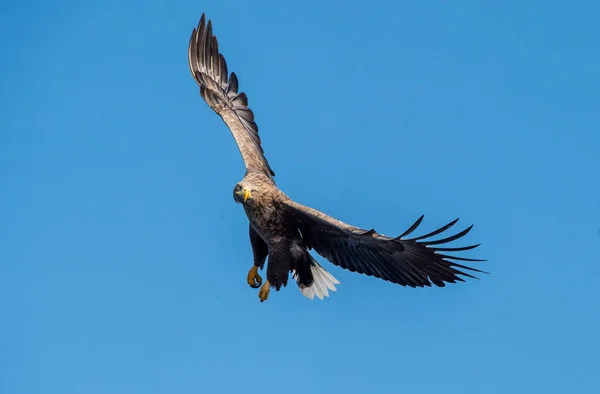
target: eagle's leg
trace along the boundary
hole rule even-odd
[[[262,285],[262,286],[259,291],[259,296],[260,302],[263,302],[268,299],[269,294],[270,292],[270,288],[271,286],[268,280]]]
[[[267,279],[260,289],[259,292],[259,298],[261,302],[267,300],[272,286],[278,291],[287,284],[291,267],[291,255],[290,250],[291,242],[289,238],[284,238],[278,241],[270,243],[268,257],[269,261],[267,269]]]
[[[248,284],[253,288],[257,288],[261,286],[262,282],[262,278],[261,277],[258,273],[258,266],[254,265],[249,271],[248,273],[247,280]]]
[[[268,254],[268,246],[253,228],[250,224],[249,232],[251,245],[252,247],[254,259],[254,263],[253,267],[249,270],[248,274],[247,279],[248,284],[253,288],[257,288],[261,286],[262,282],[262,278],[258,273],[258,269],[263,267]]]

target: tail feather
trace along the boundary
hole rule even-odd
[[[294,270],[293,276],[302,294],[312,300],[316,296],[322,300],[326,297],[329,297],[329,290],[336,291],[335,285],[341,283],[328,272],[309,254],[311,272],[314,279],[312,285],[307,287],[301,283],[299,275]]]

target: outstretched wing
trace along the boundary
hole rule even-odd
[[[212,23],[209,19],[207,24],[203,13],[199,23],[193,31],[189,42],[188,55],[189,67],[194,78],[200,87],[200,94],[207,103],[223,120],[229,128],[237,144],[245,163],[247,172],[254,171],[264,172],[270,179],[275,175],[265,158],[260,139],[252,110],[248,108],[248,100],[244,92],[238,93],[238,81],[236,75],[232,72],[229,78],[225,59],[218,49],[217,39],[212,32]]]
[[[295,221],[307,246],[334,264],[350,271],[377,277],[403,286],[418,287],[428,286],[432,283],[440,287],[445,286],[445,282],[453,283],[464,280],[456,275],[477,278],[458,269],[487,273],[486,272],[459,264],[450,260],[469,261],[486,261],[481,260],[450,256],[439,252],[457,252],[476,248],[479,244],[462,247],[437,247],[467,235],[472,226],[454,235],[438,240],[427,240],[445,231],[454,225],[459,220],[457,219],[437,230],[425,235],[408,239],[403,239],[413,232],[421,223],[423,215],[399,237],[389,237],[378,233],[374,230],[366,230],[351,226],[312,208],[288,200],[284,202],[287,212]]]

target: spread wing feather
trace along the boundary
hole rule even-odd
[[[252,110],[248,106],[248,100],[244,92],[238,93],[238,79],[233,71],[229,77],[225,59],[219,51],[217,39],[212,32],[212,22],[205,19],[205,14],[202,14],[199,24],[193,31],[189,42],[188,57],[190,70],[194,78],[200,87],[200,94],[207,103],[223,120],[229,128],[237,144],[246,166],[247,172],[254,171],[264,172],[270,179],[275,175],[264,155],[258,130]]]
[[[436,247],[461,238],[471,230],[472,226],[454,235],[436,240],[429,239],[446,231],[456,224],[457,219],[438,229],[427,234],[412,238],[405,238],[418,228],[423,219],[423,215],[407,230],[398,237],[391,237],[380,234],[373,230],[366,230],[349,225],[312,208],[288,200],[283,203],[286,210],[294,219],[307,246],[334,264],[350,271],[377,277],[403,286],[420,287],[435,285],[441,287],[445,286],[445,282],[465,281],[457,275],[476,278],[464,270],[486,273],[486,272],[457,263],[451,260],[475,262],[482,260],[451,256],[439,252],[457,252],[476,248],[480,244],[461,247]]]

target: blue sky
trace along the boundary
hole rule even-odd
[[[512,393],[591,393],[600,383],[599,342],[600,208],[600,58],[597,2],[521,1],[488,2],[472,1],[367,2],[195,1],[122,1],[3,2],[0,14],[0,43],[3,49],[0,83],[0,286],[0,392],[9,394],[182,393]],[[424,213],[423,233],[460,216],[459,227],[476,224],[466,241],[484,244],[469,255],[490,259],[481,266],[492,274],[447,288],[411,289],[345,271],[318,258],[343,284],[326,302],[308,300],[292,285],[262,303],[244,281],[252,260],[245,215],[230,196],[233,186],[244,174],[243,162],[225,125],[203,102],[187,67],[187,39],[203,11],[211,18],[231,72],[235,71],[256,115],[265,150],[281,188],[293,198],[347,222],[391,235],[401,233]]]

